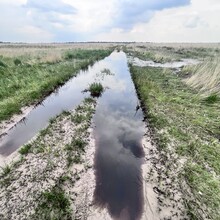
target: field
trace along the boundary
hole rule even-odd
[[[209,219],[218,220],[220,215],[220,63],[220,44],[162,44],[140,43],[83,43],[81,44],[0,44],[0,163],[2,170],[0,174],[0,219],[120,219],[146,219],[146,217],[158,219]],[[43,117],[32,119],[31,113],[39,108],[49,109],[47,99],[52,95],[51,101],[62,98],[69,102],[65,97],[70,95],[78,101],[57,114],[51,112],[49,122]],[[29,132],[25,123],[32,120],[33,127],[40,119],[45,121],[39,129],[34,131],[31,138],[8,155],[4,154],[17,139]],[[76,90],[72,93],[65,86],[69,80],[75,82]],[[180,67],[169,67],[169,64],[183,62]],[[189,60],[196,61],[196,64],[187,64]],[[18,121],[25,116],[24,123]]]

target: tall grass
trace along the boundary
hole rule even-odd
[[[185,82],[189,85],[203,93],[207,94],[216,93],[220,94],[220,58],[218,57],[217,57],[213,59],[207,59],[203,62],[202,63],[195,66],[186,67],[185,66],[184,71],[189,73],[191,75],[189,78],[185,79]]]

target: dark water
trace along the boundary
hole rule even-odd
[[[143,161],[144,153],[141,145],[141,141],[144,131],[143,116],[140,110],[136,113],[137,99],[134,86],[131,79],[127,63],[127,59],[124,53],[120,52],[121,53],[115,53],[110,56],[106,65],[115,75],[105,77],[103,83],[109,88],[99,100],[99,102],[94,119],[95,125],[96,150],[95,159],[95,164],[96,186],[94,194],[94,204],[102,208],[107,208],[113,219],[132,220],[140,219],[143,208],[143,190],[141,165]]]
[[[43,128],[48,124],[48,120],[53,117],[59,114],[64,110],[71,110],[80,103],[87,94],[80,92],[87,88],[89,84],[93,81],[97,73],[101,71],[105,67],[105,63],[108,62],[108,58],[105,59],[96,63],[93,67],[89,67],[88,71],[81,71],[77,77],[74,77],[63,86],[54,93],[53,93],[44,100],[42,104],[37,106],[34,110],[32,110],[26,118],[21,122],[17,124],[17,126],[10,130],[6,136],[0,138],[0,155],[4,156],[8,156],[24,144],[28,142],[31,138],[35,136],[37,132]]]

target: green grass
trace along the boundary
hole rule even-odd
[[[75,59],[83,59],[81,60],[89,59],[98,60],[104,58],[102,57],[106,57],[109,53],[109,51],[103,50],[81,50],[77,49],[79,50],[69,50],[64,53],[64,59],[68,60]]]
[[[213,104],[219,101],[220,101],[220,98],[218,94],[215,93],[210,95],[204,99],[204,102],[208,104]]]
[[[64,60],[59,62],[50,64],[46,63],[36,63],[31,65],[26,63],[21,64],[18,59],[2,58],[0,61],[0,121],[8,119],[15,113],[20,113],[21,108],[28,105],[37,103],[53,91],[58,87],[64,84],[67,80],[76,75],[79,70],[83,68],[86,68],[89,64],[93,64],[96,60],[101,59],[105,57],[110,54],[111,50],[78,50],[71,52],[75,55],[70,59]],[[7,65],[8,62],[11,65]]]
[[[5,167],[0,167],[2,171],[1,170],[1,175],[0,176],[3,177],[8,175],[11,171],[11,167],[8,165],[3,166]]]
[[[45,192],[42,195],[42,203],[37,207],[35,215],[31,218],[35,219],[54,220],[72,219],[71,216],[70,200],[69,199],[66,195],[64,191],[60,188],[58,187],[54,187],[51,191]]]
[[[27,144],[25,145],[19,149],[19,153],[23,155],[25,155],[29,153],[31,148],[31,144]]]
[[[215,101],[217,97],[209,97],[207,102],[215,102],[215,105],[204,104],[204,97],[183,83],[181,79],[170,70],[166,71],[160,68],[143,67],[145,68],[130,66],[133,80],[142,103],[143,110],[146,115],[153,130],[155,140],[157,141],[159,149],[164,150],[169,149],[168,146],[173,146],[173,151],[181,157],[187,158],[187,162],[184,167],[183,176],[191,190],[193,197],[184,192],[186,196],[186,205],[189,209],[189,213],[195,219],[201,219],[201,213],[203,213],[211,219],[219,219],[220,213],[220,181],[218,177],[220,174],[220,131],[219,127],[220,115],[219,116],[220,103]]]
[[[88,91],[89,91],[92,97],[100,97],[104,91],[104,88],[101,83],[97,82],[92,83],[89,87]]]

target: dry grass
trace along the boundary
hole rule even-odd
[[[220,94],[220,57],[215,57],[217,58],[207,59],[203,62],[202,63],[195,66],[189,66],[184,68],[184,72],[189,74],[192,75],[188,78],[184,80],[187,84],[196,89],[200,91],[200,93],[207,95],[214,93],[216,93]]]

